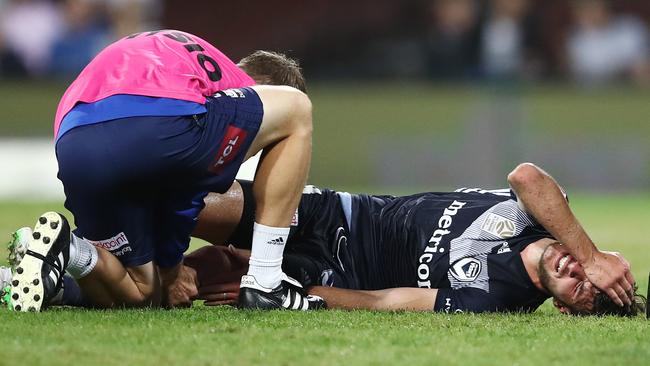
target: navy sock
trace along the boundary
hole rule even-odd
[[[63,279],[64,283],[63,292],[60,305],[69,306],[82,307],[86,306],[86,302],[84,301],[82,293],[80,288],[75,279],[70,276],[66,274]]]

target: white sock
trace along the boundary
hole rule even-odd
[[[1,291],[7,286],[11,283],[12,277],[12,273],[11,268],[4,267],[0,267],[0,291]]]
[[[82,278],[89,274],[96,266],[98,259],[98,252],[94,245],[82,238],[78,237],[72,233],[71,237],[70,250],[70,257],[67,271],[73,278],[77,279]]]
[[[262,286],[271,289],[277,287],[281,282],[283,273],[281,269],[283,254],[290,228],[276,228],[254,223],[251,254],[249,264],[248,275],[254,276],[258,283]]]

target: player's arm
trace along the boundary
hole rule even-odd
[[[588,278],[599,288],[604,291],[616,302],[622,306],[624,302],[629,305],[633,296],[633,285],[634,281],[628,262],[616,253],[603,252],[598,250],[571,210],[560,187],[552,177],[534,164],[524,163],[516,167],[508,176],[508,182],[526,211],[530,214],[551,234],[568,248],[571,253],[584,268]]]
[[[363,309],[367,310],[388,311],[404,310],[415,311],[433,311],[436,299],[438,289],[412,288],[395,288],[382,290],[368,291],[316,286],[309,289],[309,294],[322,297],[328,303],[328,308],[335,309],[354,310]]]

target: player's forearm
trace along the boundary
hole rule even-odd
[[[571,253],[579,262],[584,264],[590,260],[597,249],[572,212],[559,186],[551,176],[533,164],[526,163],[518,166],[508,177],[508,182],[527,212],[533,216],[545,229],[568,248]]]
[[[363,309],[367,310],[388,311],[404,310],[419,311],[432,311],[434,307],[437,293],[437,289],[397,288],[372,291],[352,290],[328,287],[317,287],[310,288],[309,293],[315,295],[321,296],[327,303],[329,308],[335,309],[356,310]]]

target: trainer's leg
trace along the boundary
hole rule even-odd
[[[142,117],[145,121],[129,118],[72,129],[59,139],[57,146],[57,158],[59,162],[59,177],[63,183],[66,195],[66,206],[75,216],[78,237],[75,241],[80,250],[93,253],[97,257],[94,268],[74,270],[72,254],[68,271],[79,283],[88,302],[99,307],[128,306],[158,306],[161,301],[161,283],[156,266],[156,254],[166,243],[157,236],[162,227],[156,219],[162,203],[168,198],[167,191],[163,186],[179,164],[169,155],[168,151],[181,151],[194,143],[196,133],[201,127],[175,117]],[[85,262],[79,259],[78,263],[82,268]]]
[[[109,308],[121,306],[131,307],[160,306],[161,291],[157,272],[153,262],[134,267],[124,267],[120,261],[108,251],[102,248],[97,248],[99,258],[95,267],[88,275],[77,279],[85,299],[94,306],[104,308]]]
[[[267,288],[275,288],[281,283],[283,276],[281,267],[283,251],[289,232],[290,223],[299,202],[307,177],[310,165],[312,141],[312,106],[308,96],[296,89],[287,87],[256,86],[255,90],[258,94],[264,106],[264,115],[260,129],[246,157],[254,156],[259,150],[263,149],[262,157],[254,180],[253,191],[257,207],[256,211],[250,264],[248,274],[254,276],[259,284]]]

